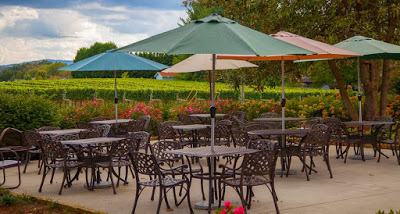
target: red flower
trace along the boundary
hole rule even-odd
[[[230,209],[232,206],[231,202],[230,201],[226,201],[224,204],[226,209]]]
[[[221,211],[220,214],[227,214],[227,211],[225,209]]]
[[[241,206],[239,207],[234,210],[234,214],[244,214],[244,208]]]

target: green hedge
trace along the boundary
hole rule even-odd
[[[8,94],[4,93],[0,93],[0,131],[8,127],[12,127],[21,130],[30,130],[44,126],[58,125],[61,116],[57,105],[52,101],[41,96],[33,95],[30,96],[21,94],[19,95]]]

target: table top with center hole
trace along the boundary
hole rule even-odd
[[[67,145],[86,145],[104,143],[110,143],[119,141],[125,139],[125,138],[107,137],[102,137],[98,138],[91,138],[85,139],[73,140],[61,141],[62,144]]]
[[[191,124],[187,125],[182,125],[172,126],[173,129],[185,131],[192,131],[196,130],[205,129],[209,127],[210,127],[210,125],[200,124]]]
[[[77,134],[81,132],[81,131],[85,131],[87,129],[63,129],[61,130],[42,131],[39,131],[39,134],[44,135],[62,135]]]
[[[265,136],[270,135],[293,135],[306,134],[311,131],[313,130],[311,129],[267,129],[263,130],[259,130],[249,131],[248,134],[251,135]]]
[[[193,117],[204,118],[209,118],[212,116],[208,113],[206,114],[190,114],[189,116]],[[217,117],[223,117],[226,115],[224,114],[218,114],[218,113],[214,116]]]
[[[115,119],[113,120],[108,120],[96,121],[92,121],[89,123],[94,124],[108,125],[115,124],[128,123],[132,120],[130,119],[119,119],[115,120]]]
[[[175,150],[164,151],[164,153],[170,154],[183,155],[193,157],[201,157],[206,158],[222,156],[237,155],[243,155],[245,154],[258,152],[259,150],[254,149],[240,148],[235,147],[219,146],[215,146],[214,148],[214,152],[211,151],[211,146],[207,146],[205,147],[187,148]]]
[[[253,121],[258,122],[282,122],[282,118],[257,118],[253,119]],[[306,118],[299,118],[285,117],[284,120],[287,121],[304,121],[308,119]]]

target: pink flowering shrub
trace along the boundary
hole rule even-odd
[[[237,208],[235,210],[230,201],[226,201],[224,205],[226,207],[224,208],[220,208],[215,210],[214,214],[242,214],[246,213],[243,211],[245,211],[243,207],[241,206],[240,206]]]

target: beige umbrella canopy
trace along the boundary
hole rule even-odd
[[[205,70],[212,70],[212,61],[213,59],[212,54],[197,54],[192,56],[164,70],[163,72],[168,73],[184,73],[200,71]],[[237,69],[245,67],[259,67],[252,63],[246,61],[240,60],[219,60],[219,58],[216,62],[215,69],[218,70],[224,70]]]
[[[213,70],[213,58],[212,54],[197,54],[192,56],[174,65],[169,68],[164,70],[163,72],[168,73],[185,73],[206,70],[210,71]],[[240,60],[231,60],[225,59],[227,60],[216,60],[215,66],[215,70],[227,70],[243,68],[248,67],[259,67],[252,63],[246,61]],[[243,103],[244,100],[244,84],[242,84],[241,95],[241,99]]]

